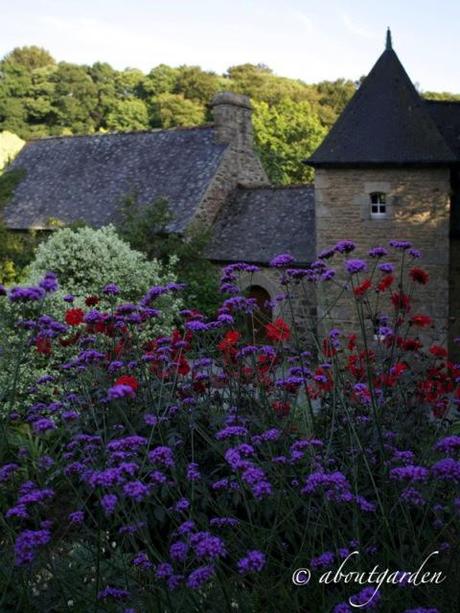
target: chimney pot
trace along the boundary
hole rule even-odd
[[[220,92],[214,96],[211,105],[217,137],[220,142],[232,144],[239,148],[253,148],[251,115],[253,108],[249,97],[231,92]]]

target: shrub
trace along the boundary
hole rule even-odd
[[[15,169],[13,170],[7,170],[0,174],[0,283],[8,283],[17,282],[20,280],[24,267],[29,264],[33,257],[34,250],[39,240],[37,234],[33,231],[19,233],[8,230],[3,220],[3,211],[13,194],[17,186],[24,177],[26,173],[21,169]]]
[[[128,244],[119,238],[114,227],[110,225],[99,229],[84,227],[74,230],[66,228],[57,231],[46,241],[37,248],[34,260],[31,264],[27,282],[33,282],[47,272],[52,271],[59,277],[62,290],[79,295],[88,295],[99,292],[107,283],[117,283],[120,287],[120,297],[129,300],[136,300],[161,278],[162,272],[158,262],[148,260],[140,253],[130,248]]]
[[[171,334],[140,342],[138,338],[144,322],[154,315],[158,298],[178,286],[151,288],[137,305],[97,305],[64,317],[76,339],[76,357],[37,382],[28,399],[3,416],[1,426],[0,504],[3,511],[1,590],[4,608],[32,611],[73,609],[79,611],[248,611],[304,610],[345,613],[361,602],[368,609],[386,611],[454,611],[458,602],[459,437],[450,432],[460,399],[459,370],[440,345],[421,346],[418,331],[431,327],[429,317],[408,310],[424,271],[400,272],[399,299],[394,299],[384,271],[375,265],[364,279],[365,267],[350,255],[353,245],[345,253],[347,284],[334,283],[334,271],[324,258],[307,269],[289,268],[289,257],[276,258],[288,297],[293,286],[315,284],[331,297],[346,290],[354,301],[359,324],[355,333],[346,333],[324,319],[325,333],[310,339],[317,349],[313,354],[298,339],[297,330],[280,317],[266,328],[271,344],[247,345],[241,328],[255,308],[254,302],[238,293],[239,273],[250,274],[258,268],[240,263],[226,267],[221,286],[233,295],[223,302],[216,318],[208,321],[192,310],[181,311],[182,323]],[[0,300],[13,302],[18,308],[18,328],[26,344],[39,344],[45,353],[69,335],[68,328],[41,317],[43,288],[13,291]],[[437,572],[444,583],[415,581],[415,573],[427,559],[424,571]],[[295,569],[310,568],[309,586],[297,587],[291,582]],[[364,325],[366,313],[376,318],[376,308],[382,323],[376,335]],[[6,406],[16,384],[13,376],[4,384],[3,395]],[[341,564],[348,580],[331,581]],[[407,261],[419,254],[397,246]],[[341,243],[329,255],[341,257]]]
[[[177,279],[172,270],[174,259],[170,258],[170,264],[162,265],[157,260],[149,261],[140,253],[130,248],[128,244],[120,239],[111,225],[97,230],[88,227],[59,229],[39,245],[34,259],[26,271],[24,285],[33,286],[50,270],[58,277],[58,290],[47,293],[41,309],[54,320],[64,321],[65,314],[68,309],[87,309],[88,302],[94,301],[102,307],[112,308],[126,300],[133,301],[139,300],[151,286],[172,283]],[[76,348],[68,339],[55,346],[50,359],[34,346],[23,349],[23,361],[27,366],[18,384],[19,400],[27,387],[57,364],[71,359]],[[169,294],[160,298],[161,316],[145,323],[142,332],[144,339],[154,334],[169,333],[181,304],[180,298]],[[0,307],[5,322],[18,316],[17,305],[5,302]],[[20,342],[17,327],[11,326],[4,333],[8,339],[8,352]],[[9,378],[12,374],[13,362],[6,361],[0,380]],[[116,288],[110,292],[110,285]]]
[[[136,195],[132,194],[126,198],[121,208],[121,221],[117,229],[120,236],[129,243],[131,247],[145,254],[147,258],[166,263],[175,258],[175,270],[180,272],[181,279],[186,285],[183,294],[184,300],[189,307],[197,309],[210,316],[214,315],[219,305],[219,278],[217,269],[205,258],[205,249],[210,237],[207,230],[198,226],[188,230],[186,237],[167,230],[174,219],[166,200],[160,199],[152,204],[143,205],[138,202]]]

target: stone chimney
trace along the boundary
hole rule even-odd
[[[220,92],[214,97],[210,105],[213,113],[214,125],[217,142],[229,144],[225,164],[227,175],[234,188],[238,184],[246,186],[268,185],[269,181],[254,148],[253,133],[251,118],[252,112],[252,106],[248,96],[227,92]]]
[[[219,142],[233,144],[240,148],[253,147],[253,136],[251,119],[252,111],[252,106],[248,96],[227,92],[222,92],[215,95],[211,103],[214,122]]]

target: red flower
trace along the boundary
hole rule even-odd
[[[356,346],[356,342],[357,336],[356,334],[350,334],[348,338],[348,346],[347,344],[348,350],[353,351]]]
[[[190,368],[189,364],[187,360],[184,356],[181,356],[178,363],[178,373],[185,376],[186,375],[190,372]]]
[[[266,334],[269,339],[273,341],[277,341],[281,342],[286,341],[290,338],[291,333],[290,329],[288,325],[282,318],[277,318],[273,323],[269,323],[265,326]]]
[[[134,376],[130,375],[123,375],[116,379],[114,386],[115,385],[126,385],[132,388],[133,392],[137,390],[139,386],[139,382],[138,381]]]
[[[35,341],[36,350],[40,353],[46,355],[50,355],[52,351],[50,338],[38,336]]]
[[[410,320],[412,324],[419,327],[423,327],[430,326],[433,322],[432,323],[432,318],[426,315],[421,314],[419,315],[414,315]]]
[[[399,362],[397,362],[391,369],[391,374],[395,376],[396,377],[398,377],[405,372],[408,368],[407,364]]]
[[[386,274],[380,281],[377,286],[377,291],[379,292],[383,292],[387,289],[393,284],[394,280],[394,276],[390,274]]]
[[[79,308],[73,308],[66,311],[65,318],[66,323],[72,326],[77,326],[83,322],[84,315],[84,311]]]
[[[92,296],[88,296],[85,300],[85,304],[90,307],[90,306],[94,306],[98,304],[99,303],[99,299],[97,296],[93,295]]]
[[[416,351],[422,348],[422,344],[420,340],[416,339],[412,339],[408,339],[402,340],[401,347],[406,351]]]
[[[288,402],[278,401],[274,401],[272,405],[275,413],[278,417],[285,417],[289,415],[290,409],[290,403]]]
[[[449,356],[447,350],[443,347],[439,345],[432,345],[429,350],[429,351],[433,356],[441,358]]]
[[[410,300],[409,296],[401,292],[394,292],[391,297],[391,300],[395,308],[395,309],[399,310],[406,311],[406,312],[410,310]]]
[[[260,373],[264,374],[269,372],[272,367],[276,364],[278,360],[277,356],[273,356],[268,354],[261,354],[257,356],[257,368]]]
[[[364,296],[368,289],[370,289],[372,285],[370,279],[365,279],[357,286],[353,289],[354,295],[360,297]]]
[[[233,348],[237,343],[241,336],[240,332],[235,330],[229,330],[225,335],[221,342],[218,345],[218,349],[221,351],[227,351]]]
[[[414,267],[409,272],[410,277],[413,281],[422,285],[426,285],[429,281],[429,277],[428,273],[424,270],[420,268]]]

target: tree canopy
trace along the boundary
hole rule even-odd
[[[266,65],[249,63],[232,66],[222,75],[194,66],[182,65],[176,68],[160,63],[146,74],[135,68],[116,70],[107,63],[97,62],[90,66],[56,61],[48,51],[35,45],[12,49],[0,62],[0,131],[12,132],[22,139],[67,134],[88,134],[100,131],[126,131],[199,125],[210,120],[209,103],[216,92],[225,90],[250,95],[255,107],[254,126],[257,145],[270,177],[275,182],[286,184],[310,179],[310,170],[298,163],[319,144],[360,83],[344,79],[308,84],[300,80],[278,76]],[[453,94],[427,92],[426,97],[438,99],[459,99]]]

